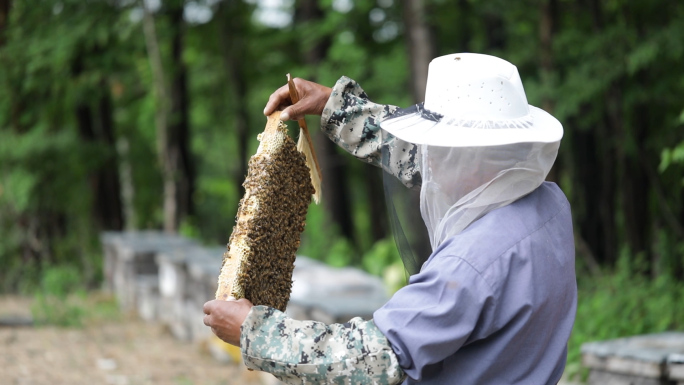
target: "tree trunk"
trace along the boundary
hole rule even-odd
[[[170,104],[171,104],[169,127],[169,147],[173,147],[178,155],[178,162],[175,174],[178,214],[178,223],[194,213],[193,195],[195,188],[195,169],[190,147],[191,139],[189,123],[189,95],[187,87],[187,67],[183,61],[184,33],[183,10],[182,3],[169,11],[171,22],[172,37],[171,41],[172,47],[171,67],[173,68],[171,80]]]
[[[118,166],[118,159],[116,150],[111,99],[106,87],[106,81],[101,81],[99,87],[102,91],[95,104],[88,101],[81,101],[76,107],[77,124],[80,138],[84,141],[96,144],[101,147],[105,155],[105,160],[90,174],[90,183],[93,201],[93,207],[92,211],[95,222],[100,229],[111,230],[119,230],[123,229],[123,223]],[[72,76],[77,77],[83,73],[82,57],[97,54],[97,49],[77,55],[72,68]]]
[[[540,62],[541,82],[545,85],[541,105],[546,112],[553,114],[554,106],[554,102],[550,97],[549,92],[554,86],[553,77],[555,68],[554,65],[552,45],[553,37],[555,33],[557,12],[557,0],[546,0],[541,4],[540,11],[540,23],[539,27],[540,47]],[[547,180],[554,181],[558,181],[558,173],[560,158],[558,158],[547,176]]]
[[[460,12],[458,23],[459,27],[459,46],[457,50],[459,52],[470,52],[469,48],[471,40],[471,33],[468,21],[472,14],[472,8],[470,2],[467,0],[458,0],[458,8]]]
[[[638,148],[636,153],[627,154],[623,148],[622,152],[624,168],[622,172],[622,208],[625,218],[625,236],[633,256],[643,252],[650,262],[651,253],[649,245],[651,216],[648,207],[651,188],[645,169],[658,161],[652,161],[647,156],[647,151]],[[650,105],[642,104],[634,110],[634,125],[631,130],[632,140],[636,143],[645,143],[646,137],[646,131],[649,127],[649,116]],[[622,106],[622,99],[620,94],[613,96],[615,102]],[[623,143],[628,141],[623,131]],[[640,151],[644,154],[643,158],[639,155]],[[620,107],[619,114],[624,114]]]
[[[167,89],[161,54],[155,28],[154,18],[147,6],[145,1],[141,1],[144,11],[143,28],[154,85],[156,102],[155,119],[157,138],[157,153],[163,179],[163,207],[164,219],[163,227],[166,232],[176,233],[178,224],[177,201],[177,192],[175,180],[175,176],[179,156],[175,148],[169,145],[169,123],[170,99]]]
[[[134,203],[135,189],[133,181],[133,172],[129,152],[129,143],[127,139],[122,137],[118,141],[116,145],[118,158],[119,158],[119,170],[121,189],[120,199],[122,203],[122,211],[124,215],[124,229],[128,231],[136,230],[137,226],[137,216]]]
[[[416,104],[425,100],[425,92],[427,81],[429,63],[435,55],[434,43],[428,26],[425,20],[425,6],[423,0],[403,0],[403,8],[404,22],[406,30],[406,38],[407,50],[409,54],[410,72],[410,86],[413,99]]]
[[[343,236],[350,240],[354,240],[354,229],[351,214],[351,206],[349,200],[349,191],[346,161],[346,156],[338,153],[337,146],[325,135],[316,135],[315,139],[316,143],[316,149],[323,177],[322,184],[322,200],[324,207],[329,214],[333,223],[337,226]]]
[[[9,12],[10,8],[11,2],[10,0],[0,0],[0,48],[4,45],[6,40],[5,33],[8,23]]]
[[[243,36],[245,35],[247,26],[245,21],[249,19],[249,13],[244,2],[240,1],[233,1],[220,3],[218,14],[220,18],[219,25],[219,40],[226,70],[227,77],[231,92],[228,104],[233,109],[234,123],[233,127],[235,131],[238,154],[238,165],[234,179],[239,187],[239,196],[243,196],[245,191],[242,185],[247,174],[249,157],[248,150],[248,132],[251,124],[246,103],[248,96],[248,89],[243,65],[246,52]]]
[[[487,45],[489,50],[494,51],[502,51],[506,48],[507,34],[503,18],[502,18],[500,13],[488,13],[483,18],[483,20],[487,38]]]
[[[616,145],[617,137],[615,132],[616,126],[609,123],[607,118],[599,125],[592,139],[594,146],[598,146],[597,162],[592,165],[588,163],[586,172],[594,174],[598,179],[593,183],[589,182],[584,188],[591,194],[593,189],[598,185],[597,198],[592,200],[592,194],[586,197],[591,200],[588,210],[599,212],[600,238],[593,241],[602,243],[600,258],[604,264],[614,264],[617,259],[618,251],[618,229],[616,223],[616,213],[618,206],[617,198],[618,170],[620,166],[619,151]],[[584,153],[579,152],[580,156]]]
[[[21,93],[18,91],[21,87],[21,83],[18,84],[15,82],[10,84],[7,90],[9,94],[7,96],[10,101],[9,112],[9,125],[15,132],[20,133],[24,131],[23,125],[20,118],[24,108],[24,104],[19,96]],[[9,24],[9,17],[12,4],[12,0],[0,0],[0,47],[5,45],[7,40],[6,35],[7,28]],[[0,69],[4,64],[4,60],[0,57]]]
[[[610,138],[605,125],[601,124],[591,131],[581,130],[574,130],[571,137],[574,154],[578,154],[572,163],[574,164],[573,174],[575,181],[574,185],[578,187],[573,194],[573,208],[578,226],[579,237],[586,241],[587,248],[596,258],[599,263],[612,263],[617,253],[615,218],[616,203],[615,198],[615,156],[613,146],[610,140],[600,138]],[[568,126],[575,126],[570,120]]]
[[[586,148],[578,147],[574,150],[578,155],[577,161],[583,160],[588,156],[590,160],[576,163],[577,172],[584,174],[585,178],[580,181],[584,194],[583,198],[586,203],[585,211],[586,215],[586,220],[578,226],[583,230],[583,236],[601,263],[610,265],[616,263],[618,252],[618,233],[616,224],[617,196],[618,176],[623,165],[621,151],[618,144],[623,136],[619,96],[616,89],[603,96],[608,108],[604,110],[603,120],[589,133],[584,134],[594,150],[590,154]],[[589,10],[594,31],[598,33],[603,30],[603,14],[600,2],[596,0],[589,0]]]
[[[118,160],[115,140],[113,118],[113,112],[110,95],[107,93],[101,97],[98,106],[98,117],[100,137],[99,140],[106,145],[109,155],[104,163],[98,172],[98,181],[99,189],[96,202],[104,218],[103,224],[106,229],[119,230],[123,229],[123,223],[121,199],[120,190],[121,192],[118,168]]]
[[[354,227],[351,212],[351,205],[349,201],[349,193],[346,159],[345,155],[339,153],[335,144],[325,135],[316,135],[313,139],[317,145],[315,147],[321,168],[322,176],[322,202],[332,221],[338,228],[343,236],[350,240],[355,240]],[[296,22],[312,22],[323,18],[323,11],[319,8],[317,0],[301,0],[295,14]],[[310,68],[315,68],[325,59],[330,43],[329,38],[325,37],[312,46],[308,51],[301,53]],[[310,80],[316,81],[315,75]],[[353,243],[358,246],[358,241]]]

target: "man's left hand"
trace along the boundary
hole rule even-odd
[[[240,328],[247,316],[253,305],[249,300],[243,298],[238,300],[230,299],[226,301],[220,300],[212,300],[204,304],[204,324],[210,327],[213,333],[222,340],[228,343],[236,346],[240,346]]]

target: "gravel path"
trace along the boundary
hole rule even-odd
[[[118,321],[104,320],[89,322],[82,328],[34,327],[0,327],[0,384],[7,385],[60,385],[101,384],[124,385],[152,384],[185,385],[263,384],[271,382],[259,373],[247,371],[242,364],[222,364],[215,361],[203,347],[177,341],[159,324],[145,323],[132,317],[118,317]],[[16,297],[0,297],[0,318],[11,316],[30,316],[30,300]]]

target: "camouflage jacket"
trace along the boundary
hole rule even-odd
[[[344,324],[326,325],[320,322],[293,320],[278,310],[262,306],[254,306],[241,328],[241,348],[244,361],[248,368],[268,372],[287,384],[398,384],[406,377],[387,339],[371,320],[365,321],[357,317]],[[343,76],[336,84],[322,114],[321,128],[334,142],[359,159],[384,169],[410,187],[419,182],[417,156],[417,146],[380,132],[379,122],[398,108],[393,106],[373,103],[357,83]]]
[[[321,129],[330,139],[356,158],[382,168],[387,172],[395,176],[408,187],[419,184],[418,146],[401,140],[386,132],[382,133],[380,129],[380,122],[389,115],[395,112],[399,108],[394,106],[372,103],[359,84],[347,77],[343,76],[337,82],[323,111],[321,119]]]
[[[326,325],[322,322],[293,320],[278,310],[264,306],[253,306],[241,328],[241,347],[243,359],[247,368],[268,372],[287,384],[396,384],[404,380],[405,375],[400,367],[396,356],[385,337],[371,320],[365,321],[357,317],[344,324]]]

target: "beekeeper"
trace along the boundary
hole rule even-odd
[[[465,53],[438,57],[430,63],[425,102],[407,109],[372,103],[357,83],[343,76],[332,89],[297,78],[295,82],[302,100],[290,106],[287,86],[273,93],[264,111],[266,115],[283,106],[282,119],[298,119],[308,114],[321,115],[322,130],[352,155],[383,168],[390,177],[384,180],[395,239],[410,276],[409,284],[401,289],[369,321],[356,318],[345,324],[326,325],[318,322],[294,320],[271,308],[251,305],[248,300],[207,302],[205,321],[220,338],[240,346],[247,367],[272,373],[286,383],[404,384],[556,384],[564,371],[568,341],[574,321],[577,300],[572,223],[568,200],[556,184],[544,181],[556,157],[563,131],[561,124],[547,112],[528,104],[517,68],[505,60],[485,55]],[[419,214],[423,221],[412,220]]]

